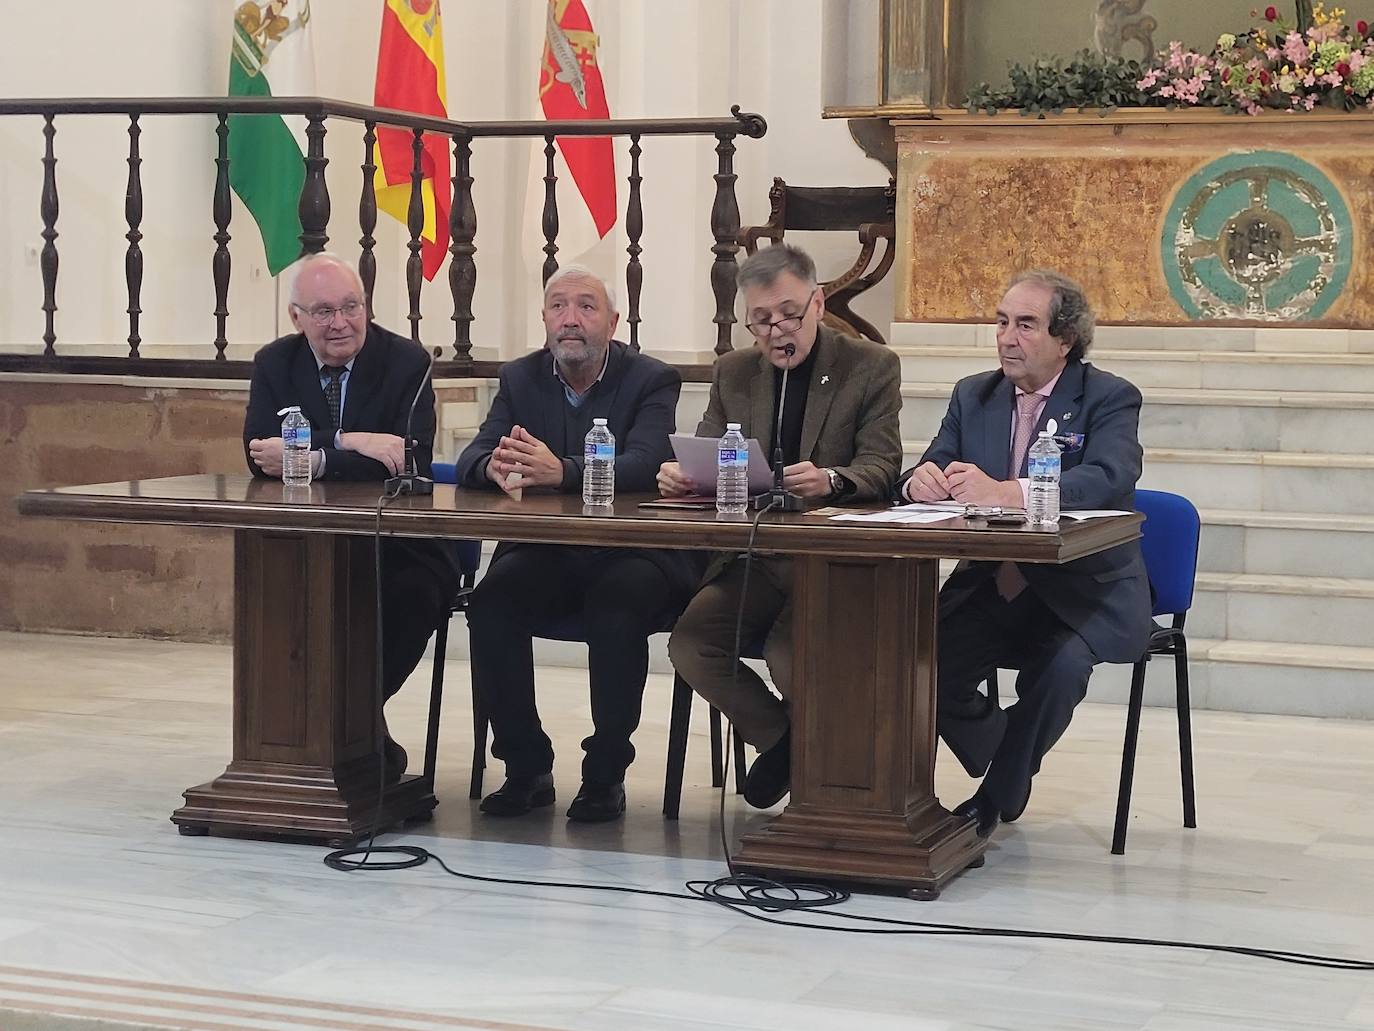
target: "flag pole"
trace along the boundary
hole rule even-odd
[[[274,277],[274,325],[273,340],[280,337],[280,288],[281,282],[279,274]]]

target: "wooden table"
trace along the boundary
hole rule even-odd
[[[949,877],[981,859],[984,842],[942,806],[934,793],[937,571],[941,557],[1063,563],[1139,537],[1138,515],[1063,524],[1057,531],[988,527],[959,518],[920,526],[832,521],[822,514],[769,514],[758,527],[755,548],[795,557],[792,785],[790,803],[763,830],[744,837],[736,862],[741,868],[791,877],[829,878],[902,889],[930,898]],[[26,492],[17,505],[27,515],[101,521],[217,526],[235,531],[233,721],[233,756],[223,775],[185,791],[185,804],[171,815],[182,831],[346,842],[378,827],[427,816],[437,803],[424,778],[409,775],[388,789],[377,812],[378,757],[373,753],[376,702],[373,542],[378,490],[371,484],[331,483],[296,489],[244,476],[199,475]],[[619,497],[611,510],[585,511],[576,496],[527,494],[523,501],[439,485],[432,497],[397,498],[382,513],[382,533],[401,536],[490,538],[570,544],[744,550],[751,517],[638,508],[644,497]]]

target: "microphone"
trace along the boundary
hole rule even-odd
[[[401,473],[386,480],[383,487],[388,493],[420,495],[433,495],[434,484],[431,478],[418,475],[416,466],[414,448],[416,443],[411,434],[414,413],[419,399],[426,385],[431,379],[436,359],[440,353],[440,348],[435,348],[429,355],[428,365],[412,400],[407,416],[404,440],[404,466]]]
[[[796,350],[795,345],[789,342],[784,345],[782,349],[789,363],[784,365],[775,426],[773,457],[773,487],[769,493],[758,498],[755,503],[755,508],[770,508],[780,511],[799,511],[804,509],[805,504],[803,499],[784,488],[784,461],[781,434],[790,361],[794,357]]]

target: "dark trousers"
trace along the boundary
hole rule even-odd
[[[632,550],[552,545],[522,545],[499,556],[475,588],[468,612],[473,680],[488,711],[493,733],[492,755],[505,761],[507,776],[531,776],[552,771],[554,754],[551,742],[543,728],[536,708],[532,640],[542,630],[562,622],[581,631],[587,644],[593,733],[583,741],[582,781],[596,785],[620,783],[635,754],[630,738],[638,726],[648,665],[648,637],[667,627],[676,607],[668,579],[653,561]]]
[[[979,791],[1003,812],[1019,816],[1029,797],[1032,779],[1046,754],[1068,728],[1074,708],[1084,698],[1092,669],[1098,660],[1082,637],[1056,617],[1028,588],[1009,603],[1002,599],[990,578],[965,601],[940,618],[938,634],[938,681],[939,731],[947,739],[984,733],[993,725],[984,718],[989,704],[978,687],[997,668],[1018,669],[1016,684],[1017,701],[1007,709],[1006,729]]]
[[[388,699],[396,693],[422,658],[429,639],[442,620],[447,619],[458,585],[458,575],[437,547],[426,542],[385,539],[382,543],[382,576],[383,698]]]

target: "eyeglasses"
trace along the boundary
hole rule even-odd
[[[316,325],[323,327],[330,325],[333,321],[335,314],[341,314],[345,319],[350,321],[358,317],[365,310],[365,306],[359,301],[350,301],[338,307],[322,306],[307,309],[299,305],[293,305],[296,309],[309,316]]]
[[[772,335],[774,330],[783,335],[793,332],[800,328],[806,317],[807,311],[819,287],[816,287],[811,293],[803,304],[801,314],[785,317],[779,320],[771,322],[764,322],[746,323],[746,328],[757,337],[764,338]]]

